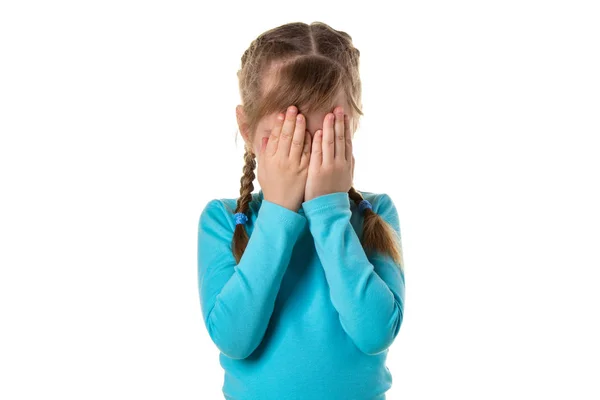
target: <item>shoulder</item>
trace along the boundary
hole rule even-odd
[[[357,191],[362,195],[363,199],[367,200],[372,205],[373,209],[376,213],[389,211],[390,208],[395,208],[394,202],[389,194],[385,193],[380,193],[365,191]]]
[[[359,191],[365,200],[369,201],[374,212],[382,217],[387,222],[391,224],[394,229],[399,230],[399,218],[397,209],[391,196],[386,193],[379,193],[364,191]]]
[[[238,198],[214,198],[206,203],[201,212],[200,217],[200,224],[204,221],[210,220],[214,221],[215,220],[225,221],[234,227],[235,229],[233,216],[237,207]],[[250,213],[257,213],[260,206],[261,201],[258,193],[252,193],[252,199],[249,206],[250,210]]]
[[[237,207],[238,198],[215,198],[207,203],[206,207],[220,207],[231,214],[234,214]],[[255,211],[260,206],[261,200],[259,194],[255,192],[251,194],[252,198],[249,207],[251,211]]]

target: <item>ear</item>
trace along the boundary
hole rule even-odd
[[[249,139],[248,124],[246,123],[246,119],[243,107],[242,105],[237,105],[236,108],[236,117],[238,125],[239,130],[243,138],[246,143],[249,143]]]

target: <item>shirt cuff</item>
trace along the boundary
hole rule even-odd
[[[262,215],[261,221],[266,221],[268,225],[271,224],[276,224],[282,226],[287,231],[297,236],[302,232],[307,222],[305,217],[300,214],[280,205],[267,200],[263,199],[258,212],[257,220]]]
[[[336,192],[319,196],[308,201],[301,203],[307,219],[322,212],[333,212],[331,209],[350,212],[350,200],[347,192]]]

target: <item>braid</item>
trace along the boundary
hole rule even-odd
[[[256,165],[255,154],[249,150],[248,146],[245,147],[243,174],[240,180],[241,185],[240,190],[240,196],[237,201],[235,213],[247,213],[249,209],[249,204],[252,199],[252,192],[254,188],[253,183],[255,176],[254,169],[255,171]],[[239,263],[249,240],[249,238],[245,228],[245,224],[237,224],[235,228],[232,243],[232,250],[237,263]]]
[[[403,270],[404,262],[403,264],[402,250],[399,237],[394,229],[379,215],[369,208],[366,208],[363,214],[364,218],[361,242],[366,253],[368,254],[374,251],[389,255]],[[352,186],[348,193],[349,197],[358,206],[364,197]]]

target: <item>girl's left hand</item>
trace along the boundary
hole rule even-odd
[[[320,196],[337,192],[348,192],[353,184],[354,160],[352,149],[352,139],[348,114],[344,114],[342,106],[335,108],[333,113],[329,113],[324,117],[323,130],[316,131],[312,143],[312,147],[304,200],[307,201]]]

